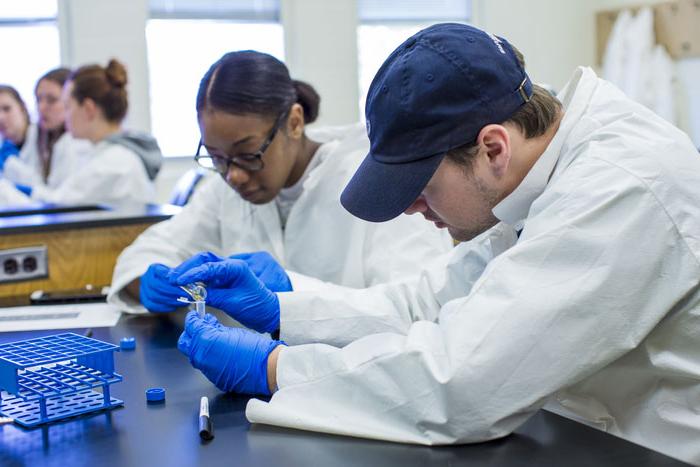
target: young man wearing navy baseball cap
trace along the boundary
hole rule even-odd
[[[381,222],[403,214],[419,213],[463,242],[448,257],[417,272],[415,279],[356,290],[329,285],[315,292],[278,293],[280,334],[287,345],[245,330],[227,328],[190,314],[184,334],[191,361],[224,390],[248,391],[256,377],[258,392],[275,392],[269,403],[251,399],[246,411],[250,421],[371,438],[432,445],[483,441],[508,435],[542,406],[681,459],[700,464],[700,420],[696,414],[700,399],[700,357],[697,350],[700,318],[700,158],[687,136],[585,68],[577,69],[557,100],[532,83],[509,42],[467,25],[438,24],[415,34],[390,55],[371,84],[366,107],[370,152],[343,192],[341,202],[349,212],[368,221]],[[193,358],[188,348],[205,344],[220,360]],[[255,306],[255,287],[245,285],[246,306]],[[234,305],[225,310],[236,318]]]

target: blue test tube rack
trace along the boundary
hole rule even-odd
[[[50,336],[15,342],[0,345],[0,415],[9,417],[22,426],[31,427],[60,420],[76,415],[123,406],[123,401],[110,397],[110,385],[122,381],[123,377],[115,372],[113,352],[119,350],[118,346],[73,333],[63,333]]]

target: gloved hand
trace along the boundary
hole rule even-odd
[[[173,285],[182,285],[194,282],[200,281],[206,284],[207,294],[206,303],[225,312],[245,326],[260,332],[273,332],[279,329],[279,301],[276,294],[267,289],[251,270],[245,261],[236,259],[228,259],[221,261],[210,262],[192,268],[178,276],[175,272],[170,276],[170,280]]]
[[[177,275],[192,268],[211,261],[221,261],[223,259],[209,252],[197,254],[185,261],[175,268],[172,269],[162,264],[156,263],[152,264],[140,279],[140,289],[139,293],[141,302],[150,312],[171,312],[185,305],[177,299],[181,297],[191,299],[186,292],[179,287],[171,283],[169,279],[173,274]]]
[[[231,259],[239,259],[245,261],[254,274],[258,277],[269,290],[273,292],[287,292],[292,291],[292,285],[290,280],[284,269],[267,251],[260,251],[259,252],[245,253],[230,256]]]
[[[178,349],[188,357],[192,366],[198,369],[222,391],[234,391],[240,393],[270,395],[267,374],[267,363],[269,354],[279,345],[286,345],[285,343],[251,331],[239,328],[229,328],[221,325],[213,315],[207,314],[203,319],[194,311],[190,311],[186,317],[185,328],[178,341]]]
[[[168,281],[168,275],[171,270],[169,267],[159,263],[155,263],[150,265],[146,272],[141,276],[140,281],[139,296],[141,302],[145,308],[152,312],[170,312],[174,311],[178,308],[184,306],[183,303],[176,301],[180,297],[187,297],[187,293],[180,288],[172,284]]]
[[[31,196],[32,190],[33,190],[31,186],[17,183],[15,183],[15,188],[16,186],[17,190],[23,193],[28,196]]]

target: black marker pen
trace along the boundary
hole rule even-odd
[[[209,416],[208,399],[207,397],[201,397],[200,403],[199,422],[199,434],[202,440],[210,440],[214,438],[213,425],[211,421]]]

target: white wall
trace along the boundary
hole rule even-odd
[[[584,1],[531,0],[527,1],[497,0],[475,0],[476,25],[490,32],[505,38],[514,45],[525,55],[527,72],[533,81],[551,84],[557,91],[567,82],[575,68],[580,65],[593,65],[595,60],[595,47],[594,2]]]
[[[356,31],[357,25],[357,9],[355,0],[281,0],[281,18],[285,33],[285,51],[286,63],[293,78],[304,80],[313,85],[322,98],[318,124],[337,124],[350,123],[358,120],[359,116],[358,102],[359,98]]]
[[[148,69],[145,34],[145,27],[148,14],[148,0],[128,0],[124,1],[102,0],[59,0],[59,24],[61,36],[61,52],[63,65],[74,67],[90,63],[106,64],[110,58],[116,58],[127,66],[128,77],[129,109],[124,125],[128,128],[150,132],[150,114],[148,84]]]

